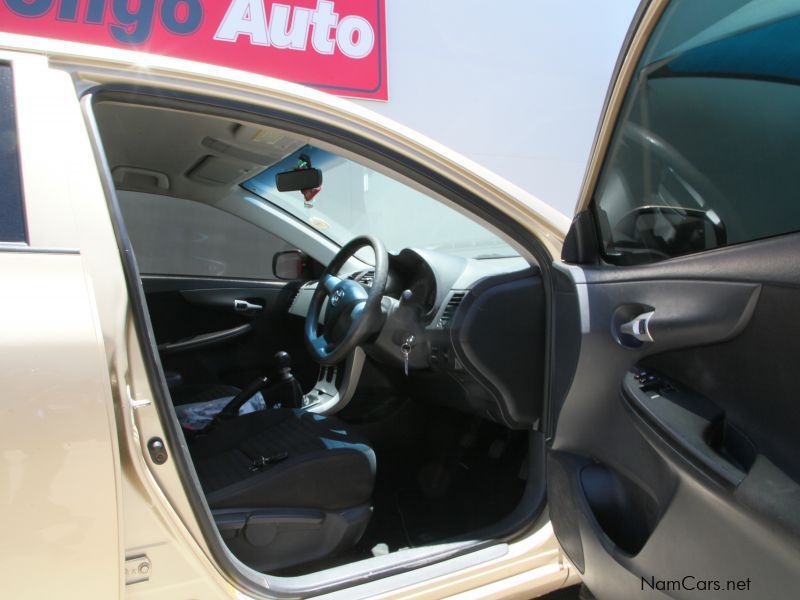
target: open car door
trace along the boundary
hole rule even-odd
[[[756,1],[697,2],[680,0],[646,5],[631,36],[609,97],[577,215],[556,269],[556,327],[547,480],[551,521],[561,546],[597,598],[672,597],[732,597],[786,598],[795,596],[800,565],[800,417],[796,363],[800,353],[800,216],[797,177],[800,152],[800,6]]]

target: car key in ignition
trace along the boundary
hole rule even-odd
[[[403,356],[404,366],[404,371],[406,377],[409,373],[409,357],[412,346],[415,340],[415,336],[411,335],[407,335],[404,339],[400,347]]]

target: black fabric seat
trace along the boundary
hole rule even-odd
[[[353,434],[337,419],[292,409],[271,409],[247,414],[223,423],[210,433],[193,439],[190,448],[198,476],[223,537],[233,552],[244,562],[257,569],[265,571],[295,565],[322,557],[351,546],[359,540],[369,520],[376,465],[374,452],[364,440]]]

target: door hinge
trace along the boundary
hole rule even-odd
[[[125,565],[126,586],[149,581],[150,573],[152,569],[151,562],[145,554],[140,556],[134,557],[126,559]]]

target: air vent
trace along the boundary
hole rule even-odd
[[[448,326],[452,320],[460,304],[468,292],[453,292],[447,302],[436,325],[440,328],[444,328]]]
[[[366,286],[371,286],[374,281],[375,272],[371,270],[367,270],[357,274],[353,277],[354,280]]]

